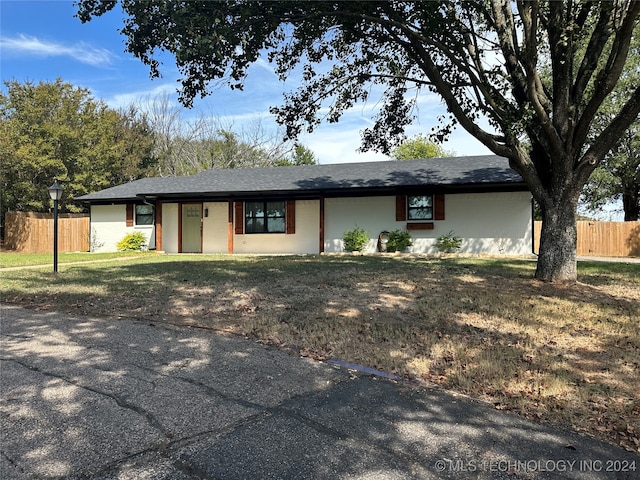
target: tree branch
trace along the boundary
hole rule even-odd
[[[592,120],[606,98],[612,91],[620,77],[624,68],[628,54],[634,28],[640,12],[640,2],[632,1],[623,19],[621,26],[617,29],[606,66],[599,71],[595,80],[594,91],[588,103],[580,115],[572,140],[574,145],[582,145],[587,137]],[[612,13],[611,21],[614,21],[615,13]]]
[[[576,76],[576,82],[574,86],[572,95],[573,102],[577,104],[582,97],[597,68],[598,62],[609,38],[612,32],[610,19],[613,9],[613,3],[603,2],[600,6],[600,13],[596,24],[593,30],[585,51],[584,55]],[[584,4],[583,8],[591,7],[594,5],[588,2]]]
[[[591,144],[591,146],[583,156],[577,166],[576,172],[585,183],[593,170],[597,167],[608,152],[614,147],[621,137],[631,124],[639,120],[640,110],[640,86],[638,86],[630,98],[613,120],[609,124]]]

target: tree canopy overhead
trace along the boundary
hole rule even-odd
[[[197,95],[207,95],[212,82],[226,81],[231,88],[242,88],[248,67],[265,53],[282,79],[301,66],[303,83],[296,91],[285,94],[284,104],[272,110],[292,138],[304,129],[311,130],[323,120],[335,123],[348,108],[367,100],[382,87],[380,106],[372,127],[362,132],[362,147],[387,152],[403,139],[404,128],[415,119],[416,96],[425,89],[441,96],[451,116],[443,120],[435,136],[446,137],[455,121],[496,154],[507,157],[527,183],[543,212],[543,226],[536,278],[549,281],[576,280],[576,209],[580,192],[590,175],[640,113],[640,85],[628,93],[616,115],[594,135],[593,121],[603,103],[615,87],[628,60],[630,40],[637,34],[640,3],[630,0],[596,1],[550,1],[468,0],[433,2],[393,1],[328,1],[306,2],[276,1],[121,1],[126,17],[122,32],[127,38],[127,49],[150,67],[152,75],[160,75],[160,65],[155,55],[160,49],[171,52],[182,75],[181,101],[189,107]],[[79,0],[78,17],[84,22],[115,7],[114,0]],[[542,75],[543,65],[549,65],[550,75]]]

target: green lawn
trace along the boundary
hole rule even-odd
[[[41,254],[31,254],[2,251],[0,254],[0,268],[43,265],[44,266],[53,265],[53,253]],[[155,255],[154,252],[131,252],[99,253],[76,252],[74,253],[59,253],[58,258],[59,265],[66,263],[77,262],[83,262],[101,260],[99,261],[131,256],[150,255]]]

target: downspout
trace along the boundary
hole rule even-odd
[[[154,209],[155,212],[155,204],[152,203],[148,201],[147,200],[145,196],[142,196],[142,199],[143,203],[152,206]]]
[[[157,236],[156,215],[156,205],[148,201],[147,200],[145,196],[142,196],[142,202],[152,207],[153,209],[154,214],[153,218],[154,246],[153,250],[156,250],[157,242]],[[151,250],[150,247],[149,250]]]

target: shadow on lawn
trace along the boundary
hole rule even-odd
[[[5,301],[43,309],[98,316],[132,318],[151,323],[163,322],[236,332],[317,358],[330,356],[403,375],[418,377],[475,395],[486,395],[495,402],[533,417],[576,425],[613,442],[631,445],[627,424],[638,433],[640,338],[630,319],[640,317],[640,307],[637,297],[608,293],[604,287],[615,283],[619,270],[608,276],[584,270],[579,284],[568,286],[549,285],[532,280],[535,263],[517,260],[438,259],[414,257],[253,257],[201,259],[197,257],[160,257],[155,261],[69,267],[56,276],[43,272],[30,272],[22,277],[23,287],[4,290]],[[573,396],[585,395],[581,406],[571,404]],[[549,385],[557,377],[570,387]],[[573,345],[566,340],[575,337],[583,342]],[[597,431],[598,425],[606,425],[607,432]]]

